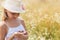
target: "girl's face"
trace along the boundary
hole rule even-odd
[[[16,19],[19,15],[19,13],[15,13],[8,11],[6,11],[8,16],[8,18],[12,19]]]

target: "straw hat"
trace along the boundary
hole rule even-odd
[[[7,0],[3,2],[2,5],[4,8],[12,12],[20,13],[24,13],[25,11],[22,6],[23,4],[21,0]]]

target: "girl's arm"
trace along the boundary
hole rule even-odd
[[[0,40],[5,40],[5,37],[7,33],[7,27],[5,26],[6,25],[1,23],[0,26]]]
[[[28,34],[25,24],[24,20],[21,20],[21,22],[24,27],[26,32],[25,32],[23,36],[24,36],[24,39],[28,39]]]
[[[25,29],[27,31],[25,23],[23,19],[22,18],[21,22]]]

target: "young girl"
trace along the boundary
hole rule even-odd
[[[21,14],[24,10],[22,3],[21,5],[21,0],[6,0],[4,3],[3,8],[4,6],[4,15],[3,20],[0,24],[0,40],[27,40],[28,38],[28,34],[27,33],[25,24],[23,19],[21,18],[19,18],[20,12]]]

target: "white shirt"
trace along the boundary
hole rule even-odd
[[[19,26],[13,28],[9,27],[8,28],[8,32],[5,38],[5,40],[8,40],[9,37],[16,32],[21,31],[25,31],[24,27],[21,23]]]

